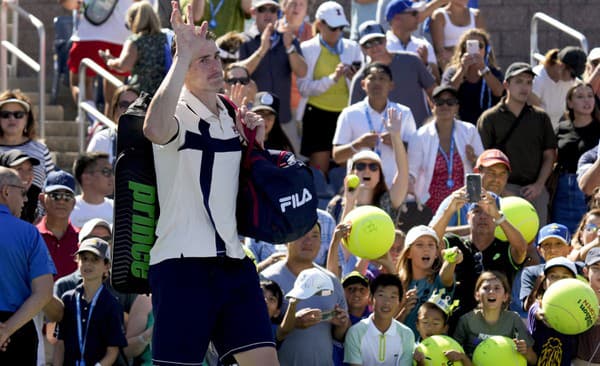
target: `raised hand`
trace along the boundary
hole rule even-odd
[[[206,36],[208,31],[208,24],[205,20],[200,26],[195,26],[189,16],[184,22],[177,0],[171,2],[172,7],[171,22],[174,33],[175,32],[177,41],[176,44],[176,56],[179,57],[188,58],[190,61],[198,57],[206,54],[207,50],[211,50],[214,45],[214,41],[207,40]],[[193,9],[190,3],[187,8],[189,14],[193,14]]]
[[[264,149],[265,133],[265,123],[263,118],[259,115],[253,112],[249,111],[246,105],[242,105],[239,109],[239,115],[236,121],[236,126],[239,132],[246,138],[246,137],[243,133],[243,126],[240,124],[244,124],[249,130],[256,130],[256,143]]]
[[[402,112],[398,111],[391,106],[387,111],[387,117],[385,120],[385,126],[387,130],[391,133],[400,133],[402,125]]]

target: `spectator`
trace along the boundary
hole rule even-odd
[[[345,333],[350,325],[347,312],[347,307],[342,286],[338,279],[331,273],[313,263],[318,253],[320,246],[320,229],[318,224],[303,237],[288,244],[288,259],[276,263],[262,272],[264,278],[277,282],[286,296],[298,299],[294,326],[286,336],[278,351],[278,357],[281,365],[332,365],[333,340],[343,341]],[[329,296],[311,296],[318,291],[311,291],[311,281],[315,284],[323,281],[331,282],[333,291]],[[334,310],[330,321],[323,321],[323,313]],[[285,301],[282,310],[287,309],[289,301]],[[304,277],[300,272],[306,272],[312,274]]]
[[[11,149],[0,154],[0,166],[2,166],[13,169],[17,172],[27,191],[29,197],[29,190],[32,186],[34,177],[34,167],[40,164],[39,160],[30,156],[18,149]],[[24,217],[26,210],[26,206],[21,213],[21,219],[29,222],[33,222],[34,217]]]
[[[240,63],[247,68],[248,72],[257,85],[258,90],[265,91],[278,95],[281,103],[277,112],[282,123],[288,123],[291,119],[290,98],[292,73],[299,77],[306,77],[306,65],[300,49],[300,44],[290,29],[278,21],[279,4],[273,0],[253,0],[252,13],[255,18],[255,23],[246,34],[248,40],[240,46]]]
[[[235,31],[230,31],[221,36],[217,38],[216,43],[219,49],[219,55],[224,69],[226,69],[229,64],[235,63],[239,61],[239,49],[242,43],[244,43],[245,39],[244,35]]]
[[[462,238],[454,234],[447,234],[443,237],[447,247],[458,247],[462,253],[464,258],[461,264],[457,265],[455,279],[458,284],[455,289],[454,297],[460,300],[460,307],[457,311],[460,315],[469,311],[476,306],[473,296],[476,276],[487,270],[494,270],[503,271],[511,282],[525,260],[527,251],[527,243],[520,232],[514,227],[498,209],[496,202],[488,192],[478,203],[469,204],[468,222],[470,227],[470,235]],[[432,226],[438,236],[443,236],[449,219],[454,213],[467,202],[465,195],[458,191],[452,194],[453,199],[441,218]],[[494,233],[498,225],[504,232],[508,240],[502,241],[496,238]]]
[[[280,99],[277,95],[266,92],[259,92],[256,95],[251,111],[256,113],[265,120],[265,149],[284,150],[294,152],[293,148],[290,141],[285,134],[281,127],[278,112],[280,103]]]
[[[558,145],[557,163],[554,169],[557,176],[557,182],[552,203],[552,220],[566,225],[571,233],[574,232],[580,219],[587,209],[584,193],[579,188],[576,177],[577,162],[584,153],[597,145],[600,138],[600,121],[595,117],[597,108],[595,104],[594,92],[591,85],[575,82],[573,86],[569,89],[566,96],[567,112],[567,118],[559,122],[557,135]]]
[[[76,30],[71,38],[73,42],[68,56],[69,78],[73,100],[77,103],[79,95],[79,67],[82,59],[89,58],[101,66],[106,67],[105,63],[97,50],[109,50],[112,55],[120,55],[124,44],[131,32],[126,27],[125,22],[127,11],[134,2],[140,0],[130,0],[116,1],[113,10],[105,21],[97,25],[88,20],[87,9],[80,9],[83,3],[77,0],[59,0],[60,4],[68,11],[76,10],[86,13],[86,16],[78,16],[79,21]],[[87,68],[85,82],[86,94],[82,99],[93,102],[93,84],[96,74],[91,68]],[[104,102],[111,101],[116,87],[103,78]],[[123,81],[128,74],[116,72],[112,75]],[[108,104],[105,103],[104,114],[108,116]]]
[[[131,306],[131,314],[128,319],[126,326],[126,336],[128,345],[123,350],[125,355],[132,358],[133,365],[140,366],[152,366],[152,361],[150,345],[152,339],[154,319],[152,309],[151,295],[138,295]]]
[[[419,23],[432,13],[430,11],[422,12],[414,6],[419,5],[408,0],[392,0],[386,8],[385,19],[390,25],[390,30],[386,32],[387,44],[387,48],[390,52],[405,51],[416,53],[438,83],[440,79],[439,70],[435,52],[433,47],[427,40],[413,36],[412,33],[417,30]],[[429,4],[439,4],[441,1],[435,1]]]
[[[343,164],[360,150],[367,149],[373,150],[381,159],[383,174],[386,178],[385,183],[390,190],[394,188],[394,182],[398,181],[400,185],[395,187],[405,189],[403,183],[407,175],[403,175],[407,170],[405,151],[403,142],[407,143],[416,130],[413,115],[407,106],[392,102],[388,98],[390,92],[394,87],[394,82],[392,78],[392,71],[387,65],[380,63],[371,63],[362,70],[363,75],[361,85],[367,96],[361,101],[343,109],[339,116],[333,139],[333,157],[338,164]],[[405,197],[406,192],[394,192],[401,195],[393,195],[394,204],[399,206]],[[390,119],[392,110],[396,119]]]
[[[434,103],[433,114],[433,120],[419,128],[409,142],[409,168],[411,191],[415,194],[417,201],[423,203],[435,212],[443,199],[463,185],[465,174],[472,172],[477,158],[483,151],[481,140],[475,127],[469,123],[458,120],[454,117],[459,110],[458,91],[448,85],[437,87],[432,94]]]
[[[599,364],[600,362],[600,353],[597,352],[598,344],[600,344],[600,324],[596,323],[588,330],[578,335],[578,342],[576,358],[572,361],[574,366],[579,366]],[[589,252],[585,258],[585,265],[584,272],[589,283],[599,301],[600,301],[600,248],[595,248]]]
[[[506,94],[497,105],[486,111],[480,116],[477,125],[485,149],[496,148],[504,152],[511,161],[511,171],[505,191],[505,195],[514,195],[523,197],[532,203],[538,214],[541,226],[547,223],[549,194],[544,185],[551,173],[552,167],[555,160],[557,143],[548,115],[542,111],[528,104],[527,100],[531,92],[534,73],[529,64],[518,62],[510,65],[505,74],[504,83]]]
[[[57,270],[55,280],[71,273],[77,269],[77,265],[73,260],[73,256],[78,248],[78,230],[70,222],[69,217],[75,205],[75,181],[72,175],[64,171],[57,171],[49,174],[45,182],[43,192],[40,193],[39,200],[46,213],[46,214],[36,226],[44,239]]]
[[[35,222],[38,196],[41,191],[46,175],[55,169],[50,153],[46,145],[37,139],[35,122],[31,103],[28,97],[19,90],[8,90],[0,93],[0,153],[12,149],[17,148],[29,156],[38,160],[41,164],[33,166],[33,182],[27,191],[27,200],[20,217],[26,221],[31,222]]]
[[[87,148],[88,153],[94,152],[107,153],[110,164],[113,164],[117,154],[116,150],[117,140],[117,130],[109,128],[95,129]],[[107,116],[118,126],[120,117],[139,96],[139,91],[131,86],[129,85],[123,85],[115,90],[115,92],[109,106],[109,113]]]
[[[58,339],[64,343],[64,347],[58,347],[57,363],[67,366],[104,364],[111,365],[117,360],[120,348],[127,346],[124,330],[123,310],[120,305],[103,285],[104,280],[108,277],[109,263],[107,256],[109,249],[108,243],[96,238],[91,238],[82,242],[76,254],[76,260],[83,280],[82,284],[62,295],[61,299],[64,304],[64,316],[58,325]]]
[[[84,153],[74,162],[73,169],[75,177],[81,188],[81,194],[75,197],[76,201],[74,209],[71,215],[71,222],[77,227],[82,227],[84,223],[93,218],[101,218],[112,224],[113,220],[113,200],[106,197],[113,194],[114,186],[114,174],[112,165],[108,159],[108,154],[102,153]]]
[[[530,104],[543,108],[550,118],[555,132],[558,128],[559,122],[564,115],[566,108],[566,96],[568,91],[585,70],[586,60],[587,55],[581,48],[569,46],[562,49],[553,49],[547,52],[543,63],[535,67],[533,70],[536,75],[533,81],[533,87],[532,92],[528,100]]]
[[[454,48],[459,44],[459,40],[464,33],[469,30],[475,28],[485,29],[483,18],[479,10],[470,7],[466,0],[450,0],[447,5],[436,10],[433,14],[430,26],[432,39],[440,68],[444,71],[454,52]]]
[[[133,34],[128,37],[119,56],[113,56],[108,48],[101,55],[109,68],[121,72],[132,72],[128,84],[133,86],[137,90],[146,92],[153,95],[167,72],[166,45],[170,57],[170,48],[168,44],[167,35],[161,31],[159,18],[148,1],[139,1],[131,5],[127,12],[126,19],[126,24]]]
[[[420,22],[424,22],[424,21],[429,19],[434,10],[446,4],[448,0],[427,0],[424,6],[424,10],[421,10],[418,17]],[[386,31],[390,29],[389,25],[386,21],[386,10],[389,4],[393,0],[378,0],[376,19],[375,18],[376,22],[383,25]],[[477,2],[477,0],[469,0],[469,3],[473,2]]]
[[[351,324],[353,325],[363,319],[367,318],[371,313],[369,297],[369,280],[358,271],[353,271],[344,277],[342,281],[346,302],[348,306],[348,313]]]
[[[448,84],[458,90],[458,97],[460,105],[459,116],[461,120],[476,124],[478,119],[482,112],[497,104],[504,91],[501,72],[496,63],[495,56],[490,43],[490,35],[482,29],[475,28],[467,31],[462,35],[458,42],[451,60],[442,77],[442,84]],[[478,53],[470,54],[467,50],[467,44],[470,40],[478,43]]]
[[[600,65],[600,46],[592,49],[589,53],[587,57],[587,61],[586,68],[583,78],[584,82],[592,85],[596,99],[597,104],[600,103],[600,67],[597,66]]]
[[[372,281],[371,288],[371,300],[373,304],[373,314],[354,325],[349,329],[344,347],[345,352],[344,362],[354,365],[400,365],[404,366],[411,365],[414,346],[414,336],[407,327],[393,318],[400,306],[403,293],[403,287],[397,276],[390,274],[381,274]]]
[[[284,296],[282,290],[276,282],[268,280],[262,280],[260,284],[265,300],[269,314],[272,325],[274,339],[277,335],[277,328],[279,327],[281,315],[281,310],[283,303],[283,298]]]
[[[574,261],[584,261],[588,253],[592,248],[600,246],[599,232],[600,226],[600,209],[592,209],[584,214],[572,239],[572,245],[573,249],[569,256],[570,259]]]
[[[375,21],[376,17],[377,5],[378,0],[352,0],[350,10],[351,14],[350,19],[350,39],[358,43],[360,37],[359,32],[359,28],[364,22],[371,21]]]
[[[28,223],[18,219],[23,206],[27,199],[25,187],[15,171],[4,167],[0,167],[0,236],[2,240],[0,247],[0,258],[3,278],[0,282],[0,343],[0,365],[15,365],[38,366],[37,359],[38,336],[32,319],[50,301],[53,281],[52,277],[56,272],[54,265],[41,236],[35,227]]]
[[[596,146],[582,154],[578,161],[577,168],[577,179],[578,185],[582,192],[588,197],[592,195],[596,188],[600,186],[600,160],[597,159],[598,151],[598,146]]]
[[[435,86],[435,80],[418,56],[410,52],[389,52],[385,45],[386,40],[382,25],[369,21],[360,25],[360,43],[362,51],[372,63],[377,62],[387,65],[391,70],[395,81],[389,93],[389,100],[409,107],[414,117],[416,127],[421,126],[430,114],[429,108],[424,93],[430,96]],[[356,73],[352,81],[350,93],[350,104],[358,103],[366,97],[366,93],[362,86],[362,81],[364,77],[364,69]]]
[[[200,25],[205,21],[208,23],[210,31],[218,37],[219,37],[230,31],[243,32],[245,20],[251,18],[251,12],[252,0],[219,0],[218,2],[209,0],[181,0],[180,8],[184,10],[186,18],[191,18],[188,13],[188,5],[192,5],[193,21],[196,25]]]
[[[301,154],[308,157],[310,165],[327,174],[329,170],[332,146],[332,141],[335,131],[337,119],[340,113],[347,104],[349,97],[350,82],[354,74],[359,68],[355,65],[361,62],[362,56],[359,46],[354,42],[342,37],[342,29],[349,25],[341,5],[332,1],[326,1],[319,6],[316,13],[316,19],[314,26],[318,34],[311,39],[302,43],[301,47],[308,69],[305,77],[298,77],[298,89],[303,98],[298,105],[297,119],[303,121],[302,128]]]
[[[230,63],[223,69],[224,77],[223,90],[226,95],[230,97],[233,102],[239,107],[245,105],[250,109],[255,99],[257,91],[257,86],[255,82],[251,77],[246,67],[238,63]]]
[[[189,21],[183,23],[177,2],[173,2],[172,22],[177,39],[176,54],[171,67],[149,106],[144,123],[144,134],[153,144],[159,200],[161,211],[156,230],[157,239],[150,253],[149,281],[153,296],[153,310],[155,317],[152,350],[154,364],[201,363],[211,340],[224,363],[234,360],[242,366],[258,364],[268,366],[277,364],[275,347],[264,297],[260,288],[255,265],[247,258],[239,239],[236,227],[235,202],[239,178],[239,164],[241,156],[241,119],[245,121],[247,128],[257,130],[257,143],[262,146],[264,138],[264,120],[242,106],[239,115],[230,115],[226,106],[217,94],[223,86],[223,72],[216,45],[205,21],[198,28]],[[207,302],[204,295],[218,288],[212,301]],[[215,281],[196,281],[210,275]],[[190,319],[178,315],[187,313],[196,315]],[[187,296],[187,301],[181,302],[182,296]]]

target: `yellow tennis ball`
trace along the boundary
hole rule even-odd
[[[524,238],[529,243],[534,239],[537,234],[539,227],[539,218],[535,209],[531,203],[523,198],[514,196],[500,198],[500,207],[506,218],[516,229],[520,231]],[[495,230],[495,237],[503,241],[507,241],[507,237],[499,225]]]
[[[360,182],[360,178],[357,175],[353,174],[349,174],[347,178],[347,185],[350,190],[355,189],[359,186]]]
[[[444,354],[444,352],[452,350],[458,351],[464,353],[464,350],[460,344],[452,338],[444,335],[434,335],[421,341],[417,347],[417,348],[426,358],[426,365],[446,365],[463,366],[462,362],[455,362],[451,363]]]
[[[545,292],[542,299],[542,307],[546,321],[557,331],[564,334],[571,335],[582,333],[592,327],[598,319],[599,305],[598,299],[593,289],[585,283],[577,279],[563,279],[552,284]]]
[[[501,365],[505,366],[526,366],[527,362],[526,357],[517,352],[515,343],[512,339],[502,336],[493,336],[479,343],[474,352],[472,359],[474,366],[497,366]]]
[[[379,258],[387,252],[393,244],[395,236],[395,229],[393,221],[386,212],[376,207],[367,205],[355,208],[344,218],[344,222],[351,224],[350,235],[341,241],[348,249],[351,253],[360,258],[373,259]]]

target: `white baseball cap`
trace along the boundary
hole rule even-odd
[[[419,225],[411,228],[408,232],[405,239],[405,246],[408,247],[412,245],[417,239],[423,236],[429,236],[435,239],[436,244],[440,243],[439,242],[439,238],[436,232],[430,227],[423,225]]]
[[[600,59],[600,47],[595,47],[597,48],[593,48],[589,53],[587,57],[588,62],[590,62]]]
[[[334,290],[332,278],[321,269],[313,267],[309,269],[304,270],[300,273],[295,281],[293,289],[285,295],[287,298],[306,299],[316,295],[327,296],[331,294]]]
[[[316,12],[316,19],[322,20],[326,22],[328,26],[333,27],[345,26],[349,26],[349,23],[345,16],[343,7],[339,3],[332,1],[326,1],[319,6]]]

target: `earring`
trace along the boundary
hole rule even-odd
[[[23,133],[23,134],[27,134],[28,132],[27,128],[24,128]]]

